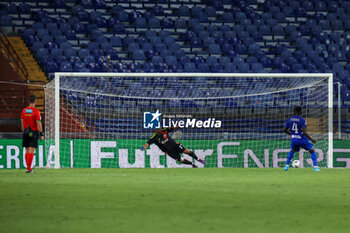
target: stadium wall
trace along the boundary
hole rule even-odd
[[[86,168],[102,168],[106,167],[113,168],[147,168],[182,167],[172,159],[167,157],[154,145],[145,152],[138,150],[144,144],[144,140],[114,140],[106,141],[83,139],[77,139],[72,142],[67,139],[63,139],[61,150],[68,151],[69,155],[61,159],[61,163],[62,167]],[[278,142],[274,141],[264,141],[258,142],[265,146],[259,150],[250,148],[258,141],[233,141],[213,140],[202,142],[205,140],[192,141],[192,149],[198,155],[205,158],[210,167],[282,167],[289,149],[278,146]],[[25,168],[24,152],[19,139],[4,139],[0,141],[0,169],[16,169]],[[334,140],[334,167],[343,168],[350,168],[350,140]],[[36,167],[43,167],[47,165],[47,157],[53,149],[44,150],[44,142],[39,142],[39,148],[36,150],[34,163]],[[309,167],[311,163],[308,153],[302,152],[302,166]],[[316,150],[320,160],[325,160],[326,154],[323,150]],[[84,157],[78,155],[82,147],[84,150]],[[210,145],[213,149],[208,149],[204,150],[204,145]],[[233,154],[232,148],[235,149]],[[239,160],[241,162],[235,163]]]

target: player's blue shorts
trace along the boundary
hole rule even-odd
[[[314,145],[315,144],[313,144],[307,139],[292,138],[291,141],[291,149],[294,151],[299,151],[300,149],[300,147],[308,151],[312,149]]]

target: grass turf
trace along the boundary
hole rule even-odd
[[[83,232],[88,233],[105,232],[153,232],[218,232],[318,232],[347,232],[350,228],[350,184],[350,169],[323,169],[319,174],[309,169],[290,169],[287,173],[280,169],[234,169],[83,169],[37,170],[35,174],[25,174],[23,170],[0,170],[0,232],[13,233]]]

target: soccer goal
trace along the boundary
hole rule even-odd
[[[169,134],[178,142],[206,161],[206,165],[196,164],[200,167],[283,167],[290,148],[290,137],[283,133],[284,124],[288,117],[292,116],[294,107],[301,106],[303,110],[302,116],[307,120],[307,130],[317,141],[314,148],[318,156],[319,167],[333,167],[333,161],[333,108],[333,74],[321,74],[213,73],[55,73],[55,77],[45,88],[45,152],[48,166],[58,168],[62,167],[81,168],[141,168],[188,167],[170,158],[153,143],[145,152],[140,149],[154,133],[154,128],[165,127],[179,127]],[[302,149],[293,157],[301,161],[301,167],[310,167],[312,163],[309,152]],[[193,159],[184,154],[185,159]]]

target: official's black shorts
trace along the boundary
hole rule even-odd
[[[186,148],[182,145],[180,143],[176,143],[176,144],[167,154],[171,157],[176,160],[178,160],[182,157],[181,156],[180,154],[184,152]]]
[[[25,135],[23,132],[22,142],[22,146],[25,147],[29,147],[38,148],[39,131],[33,131],[32,135]]]

